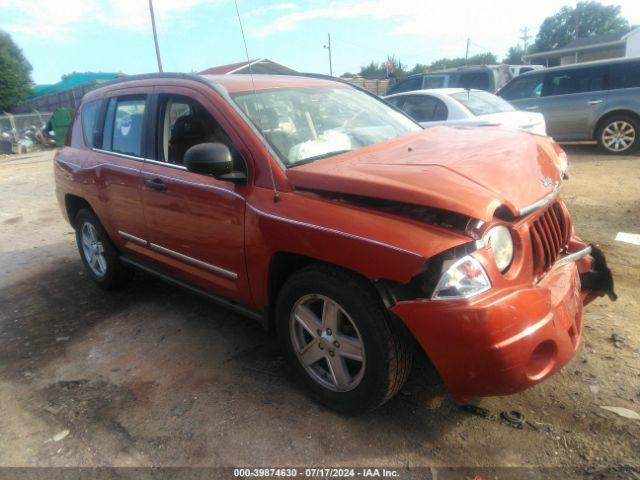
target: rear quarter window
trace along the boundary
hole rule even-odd
[[[100,100],[85,103],[82,107],[81,112],[82,128],[85,142],[90,148],[96,147],[95,142],[95,136],[98,117],[100,110],[101,104]]]

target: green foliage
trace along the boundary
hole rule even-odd
[[[25,97],[30,91],[32,84],[30,76],[32,69],[30,64],[23,55],[21,50],[13,41],[9,34],[0,30],[0,110],[6,109],[20,99]]]
[[[417,64],[411,69],[393,56],[388,56],[387,61],[393,65],[393,71],[392,76],[401,79],[408,75],[418,74],[436,70],[441,70],[447,68],[453,68],[468,65],[488,65],[497,63],[497,57],[491,53],[485,53],[472,56],[467,60],[463,57],[455,58],[444,58],[437,60],[429,65],[425,64]],[[379,63],[372,61],[368,64],[360,68],[359,75],[366,78],[386,78],[386,62]],[[522,63],[519,59],[518,63]]]
[[[502,61],[502,63],[513,65],[523,64],[523,60],[522,58],[525,52],[522,46],[517,45],[509,48],[508,52],[506,56]]]
[[[497,57],[491,53],[485,53],[471,56],[467,59],[463,57],[451,58],[444,58],[434,61],[429,68],[431,70],[439,70],[464,66],[467,65],[488,65],[497,63]]]
[[[562,7],[558,13],[545,19],[542,23],[531,51],[536,52],[547,51],[561,47],[578,38],[617,33],[627,33],[630,29],[629,22],[621,14],[621,7],[614,5],[605,5],[592,0],[578,2],[575,8],[568,6]],[[576,38],[576,23],[579,27]]]

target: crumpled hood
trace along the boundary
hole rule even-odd
[[[504,204],[513,214],[552,193],[555,185],[561,183],[561,175],[556,165],[560,147],[550,138],[490,127],[462,129],[442,126],[430,129],[311,163],[288,169],[287,174],[293,186],[297,188],[331,192],[383,199],[453,211],[485,221],[491,220],[497,207]]]

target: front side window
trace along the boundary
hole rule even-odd
[[[513,111],[515,110],[507,101],[488,92],[482,91],[466,91],[464,92],[456,93],[449,95],[453,98],[464,105],[471,113],[477,116],[482,115],[504,112]]]
[[[537,98],[541,96],[544,75],[529,75],[522,77],[518,77],[505,86],[499,93],[500,96],[506,100],[515,100]]]
[[[442,121],[447,119],[447,109],[442,101],[430,95],[413,95],[407,96],[402,109],[404,112],[415,120],[419,122]]]
[[[159,124],[159,149],[158,160],[165,161],[172,164],[183,165],[185,152],[193,146],[203,143],[222,143],[228,146],[233,154],[234,150],[230,138],[218,123],[204,107],[194,100],[188,97],[171,95],[160,95]]]
[[[146,97],[120,97],[110,99],[108,104],[104,127],[102,149],[114,152],[138,157],[142,157],[142,140],[143,124],[146,101]]]
[[[276,152],[283,163],[288,166],[294,166],[378,143],[421,130],[420,126],[382,101],[354,88],[353,87],[310,87],[282,88],[252,92],[240,92],[232,95],[232,99],[249,118]]]
[[[546,76],[543,89],[543,96],[550,96],[580,93],[602,90],[604,86],[605,71],[604,68],[585,68],[583,69],[573,69],[564,71],[550,72]]]
[[[102,101],[96,99],[95,101],[89,102],[83,105],[81,112],[83,131],[86,143],[90,147],[97,147],[94,143],[95,139],[95,131]]]

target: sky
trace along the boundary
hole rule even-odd
[[[291,1],[237,0],[250,58],[268,58],[300,71],[329,73],[327,34],[331,33],[333,73],[356,72],[371,60],[382,61],[390,54],[412,67],[415,63],[428,63],[443,57],[465,56],[466,38],[470,38],[470,55],[489,51],[501,58],[511,46],[520,42],[521,30],[526,26],[534,36],[543,19],[555,13],[564,5],[576,3],[559,0],[446,0],[355,0],[327,1],[313,0]],[[0,28],[10,33],[33,67],[32,77],[36,84],[55,83],[64,74],[74,71],[121,72],[131,74],[157,71],[157,67],[147,0],[0,0]],[[213,66],[246,60],[234,0],[153,0],[164,71],[196,72]],[[619,0],[613,3],[622,6],[622,13],[633,25],[640,25],[640,0]]]

